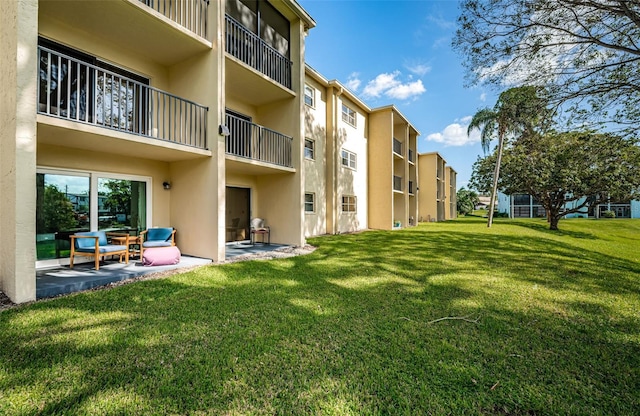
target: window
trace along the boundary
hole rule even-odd
[[[313,193],[305,193],[305,201],[304,203],[305,213],[314,213],[315,211],[315,194]]]
[[[315,107],[315,89],[309,85],[305,84],[304,93],[305,94],[304,99],[305,104],[311,107]]]
[[[356,212],[356,196],[352,196],[346,195],[342,197],[342,212]]]
[[[344,104],[342,104],[342,120],[351,125],[355,127],[356,125],[356,112],[352,109]]]
[[[305,143],[304,154],[305,158],[313,160],[315,159],[315,141],[311,139],[305,139]]]
[[[357,167],[356,158],[357,155],[354,153],[343,149],[341,155],[342,165],[351,169],[356,170]]]

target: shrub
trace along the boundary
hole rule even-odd
[[[602,213],[602,218],[615,218],[616,216],[615,212],[610,210],[607,210]]]

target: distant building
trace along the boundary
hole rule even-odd
[[[532,196],[528,194],[519,194],[507,195],[499,192],[498,197],[498,212],[505,213],[511,218],[542,218],[546,217],[546,211],[542,205]],[[640,201],[632,200],[630,201],[611,201],[606,204],[599,204],[585,207],[579,212],[568,214],[566,218],[602,218],[605,211],[610,211],[614,212],[616,218],[640,218]],[[567,210],[578,205],[583,201],[578,200],[565,205]]]

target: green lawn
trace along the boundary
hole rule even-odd
[[[560,222],[561,232],[548,231],[544,220],[498,220],[490,230],[482,218],[468,217],[457,221],[425,224],[408,230],[322,237],[309,241],[319,248],[311,255],[273,261],[254,261],[207,267],[169,278],[138,282],[109,290],[88,292],[0,312],[0,414],[90,414],[356,414],[637,415],[640,408],[640,220],[568,220]]]

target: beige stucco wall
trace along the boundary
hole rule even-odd
[[[445,188],[445,160],[436,152],[426,153],[418,155],[418,169],[420,182],[419,203],[419,219],[422,221],[441,221],[445,219],[446,212],[449,208],[445,201],[447,201],[447,192]],[[440,177],[437,175],[440,171]]]
[[[305,137],[314,141],[315,159],[304,158],[305,191],[315,195],[315,212],[311,213],[305,212],[305,236],[321,235],[327,233],[327,186],[327,114],[327,92],[325,87],[308,76],[305,82],[315,89],[315,107],[304,105],[305,127]]]
[[[25,302],[35,299],[36,290],[35,267],[35,218],[36,114],[37,52],[36,47],[38,2],[34,0],[2,0],[0,4],[0,114],[0,190],[0,202],[0,289],[15,302]]]
[[[172,226],[177,228],[181,250],[185,253],[220,261],[224,260],[225,236],[225,150],[224,137],[218,134],[218,125],[224,124],[224,61],[222,43],[224,6],[219,2],[212,2],[209,6],[209,20],[211,27],[213,50],[196,55],[169,68],[170,89],[177,94],[190,99],[208,107],[207,132],[208,147],[212,157],[173,162],[170,164],[171,192],[170,215]]]
[[[73,27],[61,23],[56,20],[40,15],[39,20],[39,35],[90,55],[119,67],[148,78],[152,86],[166,91],[170,89],[168,74],[169,68],[147,59],[133,51],[113,43],[108,39],[89,32],[79,30]]]
[[[336,137],[337,163],[336,183],[337,213],[336,232],[340,233],[357,231],[368,228],[368,191],[367,187],[368,175],[368,141],[367,134],[368,114],[361,109],[344,95],[339,95],[338,117]],[[347,212],[342,212],[341,205],[343,195],[351,195],[356,196],[357,209],[355,213]],[[343,166],[341,162],[341,153],[343,149],[347,150],[356,154],[356,170]],[[356,124],[355,127],[342,120],[342,103],[356,111]]]
[[[393,198],[392,193],[393,177],[393,157],[392,152],[393,124],[393,113],[389,110],[372,112],[369,117],[369,128],[370,132],[369,143],[369,180],[368,184],[369,194],[369,228],[390,230],[393,225]]]

